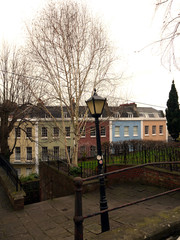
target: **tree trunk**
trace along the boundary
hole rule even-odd
[[[10,161],[10,156],[11,154],[8,143],[9,132],[8,125],[8,119],[9,113],[4,111],[1,114],[1,124],[0,128],[1,138],[0,143],[1,153],[5,158],[8,161]]]

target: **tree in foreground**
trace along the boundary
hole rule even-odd
[[[15,125],[20,128],[21,125],[25,120],[32,106],[32,102],[33,98],[31,93],[29,91],[27,84],[28,80],[25,81],[26,76],[30,74],[32,69],[30,63],[24,55],[23,57],[22,51],[14,47],[10,47],[6,44],[3,44],[0,53],[0,151],[3,156],[8,160],[10,159],[10,155],[12,154],[14,149],[16,145],[16,138],[14,139],[14,143],[11,150],[9,146],[8,139],[10,134],[14,129]],[[31,79],[29,82],[33,85],[36,82]]]
[[[80,113],[79,108],[92,93],[94,88],[98,88],[98,92],[109,92],[115,84],[119,84],[119,79],[113,76],[113,66],[115,59],[111,45],[106,35],[103,25],[88,12],[86,6],[77,3],[72,1],[56,2],[51,2],[45,7],[41,13],[32,23],[32,27],[27,27],[29,39],[28,46],[32,60],[37,66],[43,77],[44,81],[47,85],[44,95],[51,102],[59,103],[62,117],[64,142],[68,161],[70,163],[69,155],[67,149],[67,145],[65,127],[65,117],[64,108],[68,111],[71,119],[71,123],[73,127],[74,144],[72,164],[77,165],[78,159],[78,144],[85,121],[85,116],[79,120]]]
[[[168,131],[172,138],[176,141],[179,136],[180,128],[180,112],[178,100],[178,94],[176,90],[175,84],[174,83],[174,79],[171,86],[171,89],[169,93],[169,98],[167,102],[166,117],[167,121],[167,125]]]

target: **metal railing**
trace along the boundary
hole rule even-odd
[[[18,177],[18,174],[16,169],[6,160],[5,159],[1,154],[0,156],[0,166],[5,170],[6,174],[11,180],[14,185],[15,185],[16,191],[21,190],[21,183]]]
[[[85,182],[100,178],[103,176],[105,177],[106,176],[115,174],[131,170],[148,166],[155,166],[164,164],[165,165],[180,164],[180,161],[173,161],[169,162],[163,162],[157,163],[159,162],[151,163],[147,163],[140,165],[129,167],[123,169],[119,169],[114,171],[98,175],[85,178],[76,177],[74,180],[75,190],[75,214],[74,218],[75,228],[74,239],[77,240],[83,240],[83,221],[88,218],[103,214],[103,213],[112,211],[127,207],[135,204],[139,203],[156,198],[170,193],[175,192],[180,190],[180,188],[173,189],[168,191],[164,192],[151,196],[129,203],[117,206],[118,207],[108,209],[90,214],[85,216],[83,216],[82,206],[82,202],[83,184]]]
[[[158,162],[171,161],[180,161],[180,149],[173,147],[167,147],[169,148],[161,147],[147,147],[143,146],[143,147],[138,150],[140,151],[118,151],[111,153],[106,149],[105,148],[104,155],[104,159],[103,163],[104,167],[104,172],[106,172],[107,165],[114,165],[118,164],[125,165],[139,165],[149,163]],[[93,160],[89,161],[83,161],[79,162],[79,166],[81,169],[81,177],[84,178],[95,175],[97,175],[97,160]],[[170,165],[163,166],[163,168],[168,168],[168,170],[173,171],[178,171],[180,170],[180,166],[176,164],[177,165]],[[118,147],[116,150],[122,149]],[[162,167],[160,164],[159,167]]]

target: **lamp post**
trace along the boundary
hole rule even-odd
[[[94,93],[92,97],[87,100],[86,103],[93,118],[94,116],[95,120],[96,132],[97,152],[98,170],[98,174],[99,174],[101,175],[99,179],[100,183],[100,210],[102,211],[108,209],[106,195],[104,177],[102,174],[103,174],[103,160],[101,148],[101,142],[99,130],[99,118],[102,114],[106,102],[106,98],[103,98],[97,95],[96,90],[97,89],[94,89]],[[110,229],[109,225],[109,221],[108,212],[104,212],[106,213],[101,213],[101,228],[102,232],[108,231]]]

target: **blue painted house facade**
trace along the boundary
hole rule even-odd
[[[116,142],[132,140],[139,140],[142,138],[141,129],[141,120],[137,118],[135,119],[124,118],[120,119],[111,119],[110,122],[110,142]]]

